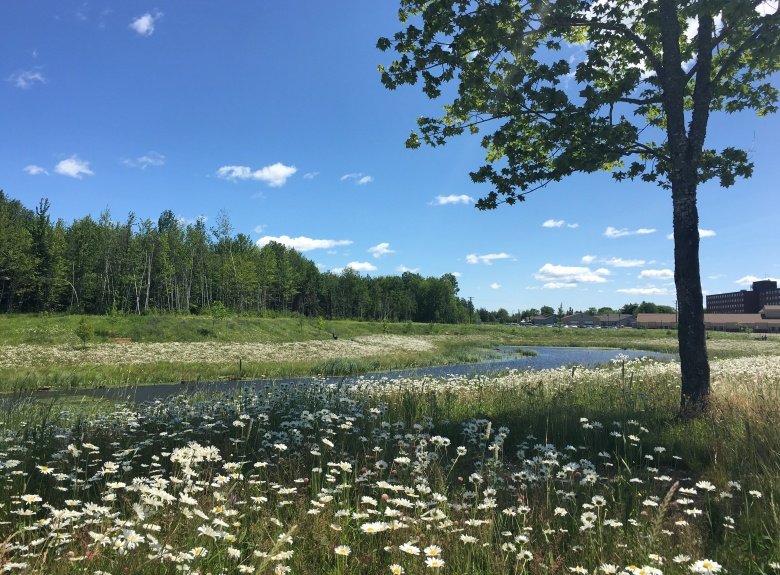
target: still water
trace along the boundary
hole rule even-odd
[[[398,379],[419,376],[446,377],[450,375],[473,375],[499,373],[508,369],[531,370],[551,369],[567,366],[594,366],[607,363],[611,361],[644,357],[660,360],[675,359],[675,355],[663,353],[634,350],[622,350],[598,348],[511,346],[500,346],[495,349],[495,356],[477,363],[449,365],[371,373],[360,376],[360,380],[374,380],[383,384]],[[86,396],[142,402],[179,394],[192,394],[198,392],[226,392],[254,387],[261,388],[271,385],[294,384],[304,385],[315,380],[309,376],[284,380],[255,380],[202,382],[186,384],[154,384],[123,388],[66,390],[35,393],[35,397],[42,399],[66,396],[75,397]],[[356,380],[356,377],[332,377],[326,379],[335,383],[346,383]],[[521,350],[532,352],[536,355],[522,355]]]

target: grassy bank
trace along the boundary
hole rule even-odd
[[[710,415],[689,423],[676,417],[678,365],[634,362],[604,368],[509,374],[499,377],[411,379],[394,386],[279,386],[263,393],[171,400],[84,414],[75,406],[37,405],[24,401],[1,412],[3,449],[0,471],[5,486],[0,507],[1,561],[7,571],[29,573],[288,573],[421,573],[606,574],[774,573],[780,560],[780,432],[774,424],[780,416],[780,360],[767,356],[713,361],[715,396]]]

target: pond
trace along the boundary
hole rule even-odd
[[[387,383],[397,379],[419,376],[446,377],[452,375],[473,375],[499,373],[510,369],[529,370],[551,369],[567,366],[594,366],[608,363],[613,360],[630,359],[646,357],[658,360],[669,360],[677,358],[674,354],[634,350],[627,350],[595,348],[515,346],[500,346],[495,349],[495,356],[477,363],[448,365],[370,373],[359,376],[361,380],[374,380],[378,382]],[[33,393],[39,399],[85,396],[115,400],[127,400],[142,402],[180,394],[192,394],[200,392],[226,392],[253,387],[263,387],[275,384],[307,384],[314,380],[311,376],[281,380],[253,380],[202,382],[185,384],[170,383],[164,384],[153,384],[121,388],[58,390]],[[341,376],[326,378],[334,383],[354,381],[358,377]]]

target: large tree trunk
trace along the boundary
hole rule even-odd
[[[695,173],[690,174],[672,185],[674,238],[675,278],[677,298],[678,336],[682,383],[680,408],[683,416],[692,416],[702,412],[706,407],[710,389],[710,370],[707,356],[699,259],[699,251],[698,212],[696,202],[696,186]]]
[[[681,369],[681,412],[684,417],[696,416],[706,408],[710,390],[710,373],[706,347],[699,256],[698,212],[696,202],[698,172],[709,114],[709,106],[712,95],[710,76],[712,63],[709,43],[714,26],[712,16],[703,13],[698,16],[698,42],[699,54],[690,123],[686,132],[685,106],[687,78],[683,68],[679,40],[681,32],[677,1],[673,0],[659,0],[658,6],[662,22],[661,32],[663,69],[658,71],[663,87],[663,105],[666,116],[666,126],[670,167],[669,179],[672,187],[675,267],[675,280],[678,304],[678,338]]]

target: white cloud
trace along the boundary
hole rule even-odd
[[[272,236],[265,236],[257,240],[256,244],[261,248],[271,242],[276,242],[301,252],[305,252],[317,249],[328,249],[339,246],[344,246],[352,244],[352,240],[311,239],[313,238],[302,236],[294,238],[284,235],[276,237]]]
[[[304,179],[311,180],[315,178],[319,175],[320,172],[316,171],[318,172],[309,172],[304,174],[303,177]]]
[[[597,258],[596,256],[592,255],[586,255],[581,258],[582,263],[589,264],[594,262]]]
[[[747,275],[735,281],[736,284],[744,286],[750,286],[753,282],[765,280],[768,280],[780,282],[780,279],[776,278],[768,277],[758,277],[751,275]]]
[[[463,275],[461,274],[463,273],[455,271],[457,272],[450,272],[450,274],[457,278],[459,278]]]
[[[15,87],[22,89],[30,89],[37,83],[42,84],[46,84],[46,79],[40,71],[36,70],[26,70],[17,72],[11,75],[8,79]]]
[[[150,36],[155,30],[155,23],[164,15],[156,10],[154,14],[148,12],[138,17],[131,22],[129,26],[134,31],[143,36]]]
[[[435,197],[435,199],[430,203],[433,205],[466,204],[475,202],[474,198],[465,194],[457,195],[452,194],[444,196],[440,195]]]
[[[262,233],[266,228],[266,226],[264,225],[258,225],[254,228],[254,232],[257,233]]]
[[[578,286],[578,283],[560,282],[549,282],[542,285],[543,289],[559,289],[574,288]]]
[[[27,174],[35,176],[36,175],[49,175],[48,171],[41,167],[33,164],[24,167],[23,169]]]
[[[758,5],[755,9],[762,17],[775,14],[778,10],[780,3],[776,0],[765,0]]]
[[[180,215],[177,217],[177,221],[181,226],[193,225],[198,222],[202,222],[204,223],[208,220],[207,216],[200,215],[193,219],[185,216]]]
[[[639,267],[644,266],[646,262],[644,260],[632,259],[625,259],[613,257],[608,259],[602,260],[601,259],[602,263],[615,267]]]
[[[666,288],[660,288],[652,286],[647,287],[633,288],[625,288],[617,289],[616,292],[623,293],[633,295],[669,295],[670,291]]]
[[[123,161],[124,164],[130,167],[138,168],[144,170],[148,167],[158,167],[164,165],[166,160],[165,156],[153,151],[134,159],[127,159]]]
[[[59,174],[75,178],[80,179],[85,175],[94,175],[94,173],[89,166],[89,162],[80,159],[74,155],[58,163],[55,168],[55,172]]]
[[[610,226],[605,230],[604,235],[609,238],[615,238],[627,236],[632,235],[645,235],[655,233],[656,229],[650,228],[641,228],[634,230],[630,230],[626,228],[618,229]]]
[[[656,279],[674,279],[674,274],[673,270],[669,269],[649,269],[647,270],[642,270],[638,277],[641,279],[649,278]]]
[[[354,173],[349,173],[341,176],[340,181],[354,180],[357,185],[364,185],[373,182],[373,177],[369,175],[365,175],[361,172],[356,172]]]
[[[271,187],[281,187],[286,183],[287,179],[297,172],[296,166],[287,166],[278,162],[254,171],[250,168],[245,166],[236,166],[232,165],[220,167],[217,171],[217,176],[230,181],[243,180],[253,180],[265,182]]]
[[[568,223],[564,220],[549,219],[543,222],[542,227],[549,228],[560,228],[564,226],[564,225],[568,228],[574,229],[579,227],[579,223]]]
[[[418,272],[420,268],[409,268],[401,263],[396,269],[397,272],[402,273],[408,272],[412,273],[416,273]]]
[[[700,238],[704,238],[713,237],[717,235],[714,230],[707,230],[699,228],[699,234]],[[670,233],[665,237],[669,240],[674,240],[674,233]]]
[[[500,289],[502,287],[501,284],[497,283],[498,282],[494,282],[490,284],[490,288],[496,290]]]
[[[559,284],[594,283],[601,283],[606,282],[605,276],[610,276],[610,271],[604,268],[593,270],[587,267],[575,266],[565,266],[546,263],[534,276],[537,280]],[[555,287],[572,287],[560,285]]]
[[[387,242],[383,242],[379,244],[368,249],[367,251],[373,255],[373,257],[378,258],[388,254],[395,253],[394,250],[389,249],[390,244]]]
[[[491,265],[493,261],[512,258],[512,256],[506,253],[503,252],[499,253],[493,253],[481,255],[475,254],[468,254],[466,257],[466,262],[470,264],[476,264],[483,263],[481,264]]]
[[[359,272],[368,272],[377,270],[376,266],[369,262],[362,262],[354,261],[349,263],[344,267],[352,269]]]

